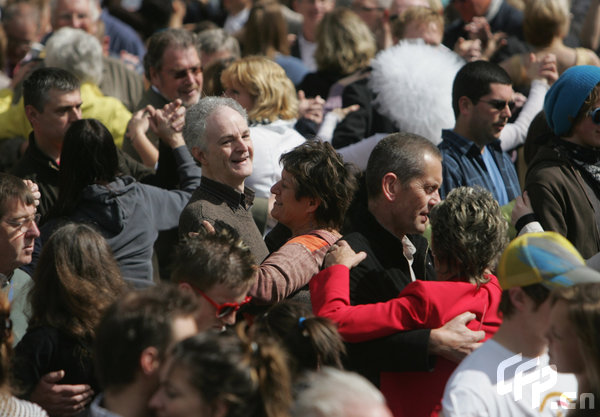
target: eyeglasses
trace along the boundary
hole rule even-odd
[[[374,7],[360,6],[356,5],[358,6],[352,6],[352,9],[357,12],[362,12],[369,13],[377,11],[383,11],[386,9],[382,7]]]
[[[499,111],[504,110],[507,105],[511,113],[515,106],[515,102],[513,101],[507,101],[495,99],[492,99],[488,100],[478,100],[480,101],[488,104],[496,110]]]
[[[4,220],[6,223],[15,228],[17,228],[23,233],[27,233],[32,227],[33,223],[38,224],[41,218],[41,214],[37,213],[35,215],[26,218],[22,220],[18,220],[10,219]]]
[[[188,76],[188,72],[192,74],[192,76],[196,76],[202,73],[202,67],[200,66],[195,66],[188,68],[184,69],[175,71],[172,71],[172,74],[175,79],[182,79]]]
[[[203,291],[198,289],[192,285],[188,283],[194,290],[204,298],[212,305],[216,308],[216,318],[222,318],[227,316],[238,311],[242,306],[247,304],[251,301],[252,297],[247,295],[244,300],[240,303],[227,303],[219,304],[209,297]]]
[[[600,125],[600,107],[599,107],[592,110],[588,113],[588,116],[590,116],[594,124]]]

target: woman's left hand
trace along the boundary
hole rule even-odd
[[[333,265],[344,265],[350,269],[362,262],[367,257],[366,253],[362,251],[357,253],[353,250],[347,242],[343,240],[340,240],[333,245],[332,245],[324,260],[324,267],[326,268]]]

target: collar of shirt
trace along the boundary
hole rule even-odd
[[[205,191],[212,194],[226,202],[230,206],[234,207],[241,206],[248,210],[251,206],[254,199],[254,191],[246,186],[243,193],[239,193],[238,191],[231,187],[222,183],[215,181],[203,176],[201,180],[200,188]]]
[[[474,142],[458,134],[452,130],[447,129],[443,131],[443,140],[450,142],[454,146],[460,150],[463,154],[471,156],[476,156],[481,154],[481,148]],[[485,146],[490,147],[494,150],[501,150],[501,143],[499,139]]]

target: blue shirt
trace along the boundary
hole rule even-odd
[[[443,157],[443,182],[439,192],[443,199],[453,189],[460,186],[473,186],[478,185],[489,190],[497,201],[502,205],[506,198],[508,203],[522,193],[515,168],[508,154],[502,151],[499,140],[487,145],[486,148],[496,165],[506,192],[505,198],[497,192],[492,176],[486,166],[480,147],[473,142],[450,130],[442,130],[442,142],[438,145]]]

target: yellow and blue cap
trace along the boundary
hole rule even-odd
[[[514,287],[522,287],[535,284],[541,284],[550,289],[569,286],[582,283],[600,282],[600,273],[586,266],[585,261],[573,245],[560,234],[554,232],[527,233],[514,239],[505,250],[498,265],[498,279],[502,289],[508,289]]]

